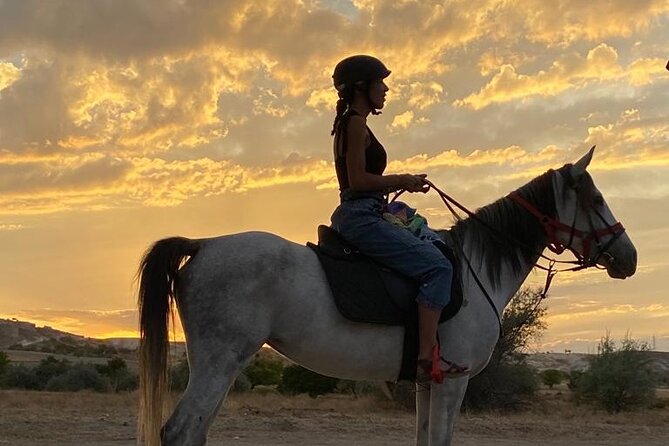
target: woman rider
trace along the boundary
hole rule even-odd
[[[339,97],[336,108],[337,114],[333,124],[335,166],[340,188],[341,202],[332,215],[332,227],[363,253],[407,276],[414,278],[420,285],[417,298],[419,317],[419,356],[417,380],[426,381],[430,379],[430,371],[435,371],[443,376],[458,376],[469,372],[468,368],[443,359],[434,369],[432,364],[433,350],[438,348],[437,329],[441,311],[449,302],[453,270],[451,263],[430,240],[423,240],[404,229],[387,222],[382,216],[386,199],[385,194],[402,189],[412,192],[427,192],[429,188],[425,181],[426,175],[403,174],[395,175],[383,175],[387,161],[386,151],[365,123],[369,114],[377,115],[384,105],[386,93],[389,89],[383,80],[391,73],[381,61],[369,55],[355,55],[347,58],[338,63],[334,70],[333,81]]]

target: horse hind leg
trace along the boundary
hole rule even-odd
[[[162,442],[164,446],[205,445],[207,441],[207,433],[229,389],[238,375],[249,362],[253,355],[262,345],[262,341],[231,342],[226,339],[225,350],[218,352],[214,350],[198,352],[189,350],[189,362],[190,372],[188,385],[172,414],[164,426],[162,432]]]

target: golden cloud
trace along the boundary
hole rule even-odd
[[[625,69],[618,64],[618,55],[615,49],[605,44],[601,44],[588,52],[585,58],[575,54],[564,56],[554,62],[548,71],[540,71],[534,75],[525,75],[517,73],[512,65],[503,65],[495,76],[479,92],[453,102],[454,105],[460,107],[470,107],[477,111],[494,103],[502,103],[534,96],[554,96],[567,90],[573,88],[581,87],[591,82],[603,82],[609,80],[628,79],[633,85],[644,85],[652,82],[656,78],[663,74],[662,59],[641,59],[633,62]]]
[[[410,110],[402,113],[394,117],[390,127],[395,130],[402,129],[406,129],[410,125],[414,118],[414,113]]]
[[[515,32],[506,26],[521,25],[517,32],[523,32],[529,40],[564,46],[581,40],[598,41],[612,37],[625,37],[647,30],[658,17],[669,12],[669,3],[665,0],[642,0],[631,2],[624,0],[613,0],[605,2],[585,2],[570,0],[556,0],[548,2],[540,0],[515,0],[508,2],[498,2],[503,10],[499,13],[508,18],[502,25],[504,33]]]
[[[669,306],[657,304],[644,305],[618,304],[619,305],[606,306],[584,311],[575,311],[571,310],[566,313],[560,314],[548,315],[547,320],[549,324],[564,322],[572,322],[577,319],[600,319],[606,316],[628,316],[632,314],[643,314],[652,315],[652,317],[669,317]]]
[[[8,87],[21,77],[21,71],[11,63],[7,62],[0,62],[0,91]]]
[[[207,158],[183,161],[167,161],[162,159],[141,157],[122,160],[99,155],[61,157],[46,163],[23,163],[23,169],[10,177],[3,177],[0,187],[4,192],[0,198],[0,214],[25,215],[59,212],[75,208],[92,210],[103,209],[123,204],[136,203],[153,206],[175,206],[193,197],[233,193],[288,184],[310,183],[322,188],[330,184],[334,176],[334,169],[329,161],[304,159],[297,163],[275,167],[246,167],[227,161],[215,161]],[[53,179],[57,172],[57,180]]]
[[[595,168],[605,170],[632,169],[642,167],[664,167],[669,166],[669,122],[662,118],[643,119],[638,109],[624,110],[617,122],[592,126],[587,129],[588,135],[585,141],[586,145],[596,144],[601,148],[598,152],[597,161]]]
[[[320,111],[325,110],[333,110],[338,100],[338,96],[336,92],[331,86],[327,88],[317,89],[312,91],[306,101],[306,105],[312,108]]]

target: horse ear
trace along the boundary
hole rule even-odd
[[[595,147],[594,144],[587,154],[586,154],[578,161],[574,164],[571,172],[573,177],[577,177],[585,173],[586,169],[591,162],[593,155]]]

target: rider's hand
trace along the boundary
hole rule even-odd
[[[402,177],[402,188],[406,189],[409,192],[420,192],[425,193],[429,190],[430,186],[425,181],[427,174],[412,175],[413,174],[403,174]]]

